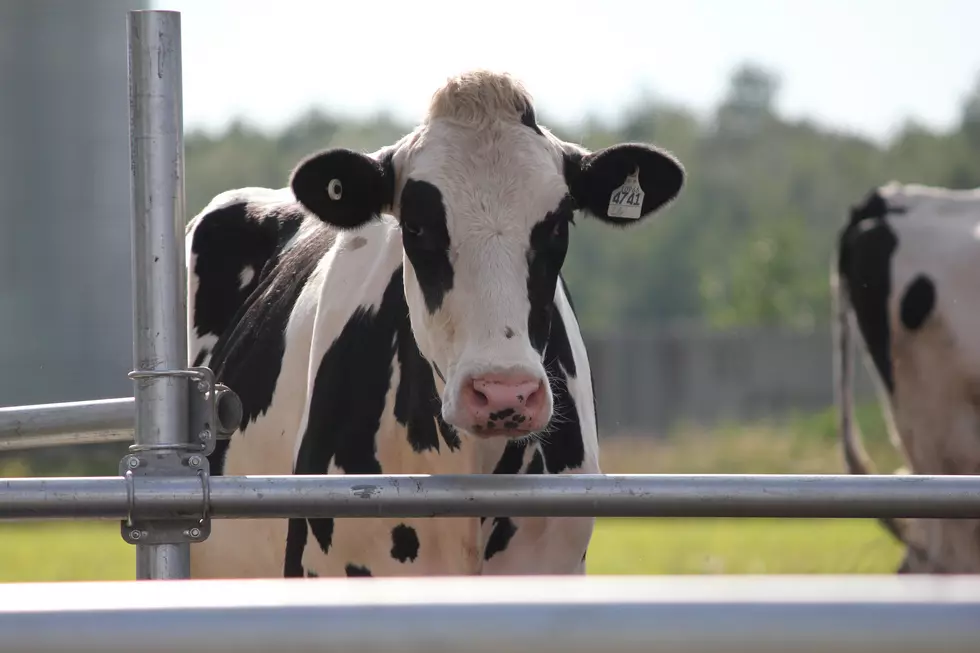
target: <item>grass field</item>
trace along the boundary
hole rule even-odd
[[[890,573],[897,566],[900,554],[897,546],[872,522],[833,520],[818,521],[808,520],[600,519],[588,560],[589,574],[683,574]],[[36,524],[19,523],[0,526],[0,582],[99,580],[133,579],[135,550],[121,540],[116,523],[97,522],[53,523]]]
[[[600,519],[587,562],[591,574],[893,573],[900,561],[900,547],[873,521],[859,520],[694,519]],[[603,444],[603,469],[610,473],[837,473],[843,472],[834,436],[832,415],[828,413],[793,420],[780,426],[762,425],[721,428],[709,434],[687,431],[659,441],[647,438],[607,440]],[[134,549],[121,540],[117,522],[0,523],[0,582],[75,580],[132,579],[134,572]],[[893,470],[900,462],[888,443],[874,407],[859,414],[859,421],[867,433],[868,448],[883,472]],[[24,466],[9,465],[0,476],[24,475]]]

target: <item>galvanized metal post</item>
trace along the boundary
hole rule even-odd
[[[185,221],[183,121],[182,112],[181,24],[179,11],[131,11],[128,15],[130,116],[134,283],[134,368],[138,371],[180,370],[186,367],[186,312],[183,234]],[[135,397],[136,407],[135,438],[136,445],[179,445],[188,442],[188,379],[180,376],[157,376],[136,379]],[[189,577],[189,544],[137,544],[137,578],[173,579]]]

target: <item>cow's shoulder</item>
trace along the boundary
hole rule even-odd
[[[398,473],[426,464],[421,458],[428,454],[453,453],[460,449],[460,435],[442,419],[440,398],[435,381],[437,372],[431,363],[422,356],[411,323],[404,282],[403,252],[399,232],[392,218],[386,216],[355,231],[339,231],[320,288],[316,328],[311,349],[309,398],[296,461],[297,473],[326,473],[328,469],[342,473],[381,473],[383,457],[389,461],[385,472]],[[381,433],[398,441],[378,441]]]
[[[442,420],[440,397],[435,384],[436,369],[421,355],[411,323],[404,285],[403,251],[398,230],[387,217],[355,231],[338,232],[321,285],[316,328],[310,355],[311,383],[307,416],[296,468],[326,471],[325,460],[332,460],[339,471],[347,473],[378,473],[381,467],[376,455],[375,438],[388,407],[394,422],[407,438],[406,447],[411,454],[458,450],[459,434]]]
[[[229,326],[246,299],[258,288],[264,273],[280,252],[292,246],[319,223],[295,201],[289,189],[242,188],[227,191],[218,195],[188,223],[185,236],[187,264],[190,277],[191,305],[194,333],[197,337],[220,336]]]
[[[243,404],[242,429],[269,410],[277,392],[285,357],[292,347],[291,355],[306,360],[309,354],[309,339],[320,295],[319,290],[327,257],[336,235],[323,225],[313,225],[309,234],[269,258],[257,287],[240,306],[230,321],[229,326],[215,344],[210,364],[218,379],[236,391]],[[291,383],[306,384],[305,374],[295,379],[287,379]],[[220,461],[223,452],[216,450],[216,460]],[[299,392],[301,387],[286,390]]]
[[[403,269],[400,263],[391,269],[395,256],[378,256],[381,243],[370,234],[340,232],[329,270],[322,284],[310,364],[312,375],[294,463],[295,474],[364,474],[401,473],[401,468],[382,468],[377,435],[391,420],[386,416],[393,410],[395,420],[412,430],[435,425],[430,405],[427,421],[409,411],[424,400],[425,388],[417,383],[421,371],[408,359],[406,342],[414,343],[403,286]],[[333,552],[335,523],[332,518],[290,519],[285,561],[286,576],[303,574],[302,556],[310,535],[324,555]],[[392,393],[394,381],[402,385]],[[427,436],[423,444],[431,444]],[[394,395],[394,407],[389,405]]]

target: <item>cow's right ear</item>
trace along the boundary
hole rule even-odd
[[[297,200],[306,208],[328,224],[341,229],[357,229],[382,213],[391,209],[394,195],[395,177],[392,161],[393,149],[387,148],[371,154],[365,154],[342,148],[335,148],[314,154],[301,161],[291,175],[290,186]]]

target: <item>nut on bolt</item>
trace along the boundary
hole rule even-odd
[[[202,461],[201,456],[197,455],[193,455],[189,458],[188,462],[190,466],[195,467],[200,466]]]
[[[127,463],[129,468],[134,469],[138,468],[140,465],[140,461],[138,457],[134,456],[130,456]]]
[[[141,531],[135,529],[131,531],[129,535],[132,540],[137,540],[141,539]]]
[[[187,536],[193,539],[198,539],[201,535],[201,531],[198,527],[194,527],[184,532]]]

